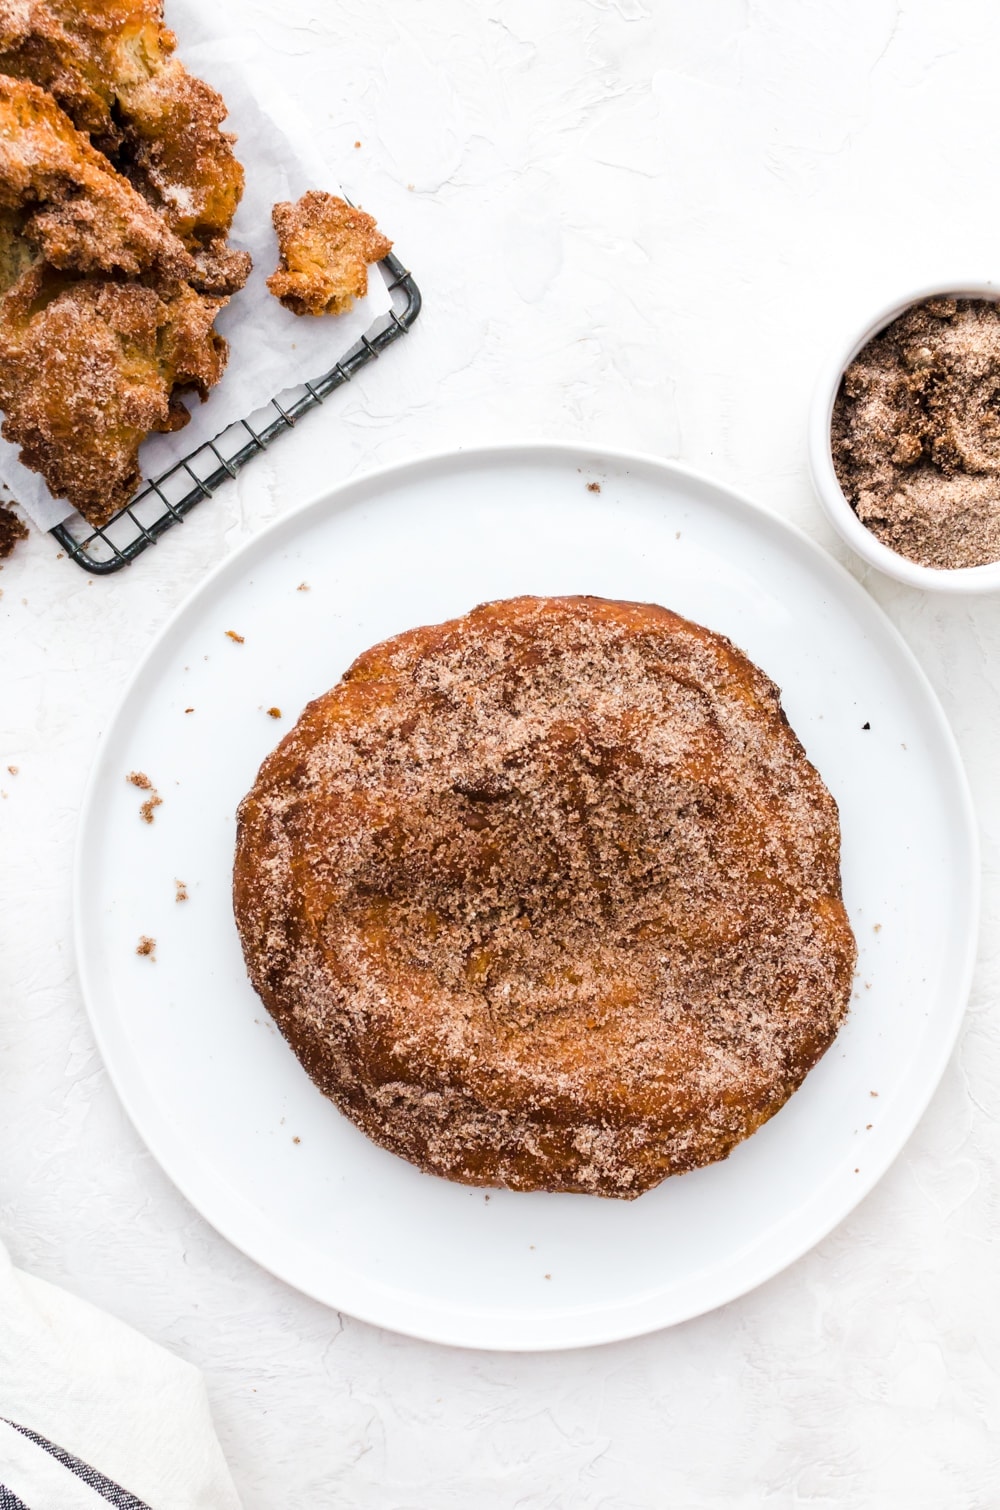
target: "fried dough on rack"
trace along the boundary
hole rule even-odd
[[[128,502],[140,481],[139,446],[149,433],[181,428],[190,418],[180,393],[198,393],[203,400],[224,369],[229,347],[212,325],[231,294],[246,283],[251,259],[226,241],[243,188],[243,169],[232,152],[235,138],[221,129],[227,107],[214,89],[190,74],[173,55],[176,39],[163,23],[162,0],[0,0],[0,404],[5,438],[21,446],[23,464],[41,473],[54,496],[64,498],[98,527]]]
[[[113,93],[107,82],[100,49],[84,37],[67,30],[60,18],[66,13],[86,14],[82,7],[42,3],[38,0],[0,0],[0,71],[35,83],[54,96],[79,129],[113,140],[117,135],[112,120]],[[115,9],[130,12],[133,25],[143,7],[148,11],[156,7],[135,2]]]
[[[5,412],[3,437],[19,445],[23,464],[42,473],[53,495],[71,502],[93,525],[103,524],[129,500],[141,481],[137,451],[148,433],[180,429],[189,418],[176,390],[193,389],[203,396],[222,374],[227,355],[227,344],[211,327],[226,299],[209,299],[182,282],[159,289],[100,277],[77,279],[38,263],[0,298],[0,406]]]
[[[72,124],[50,95],[30,82],[0,75],[0,210],[23,215],[19,237],[35,245],[42,256],[55,267],[83,272],[121,273],[133,277],[150,271],[173,279],[195,275],[192,255],[152,208]]]
[[[194,255],[196,284],[210,292],[232,293],[245,284],[251,265],[248,255],[225,245],[243,189],[245,174],[232,149],[236,137],[220,129],[227,113],[224,100],[210,85],[188,73],[173,53],[177,39],[164,25],[161,0],[0,0],[0,71],[33,82],[50,93],[75,123],[132,183]]]
[[[369,264],[387,256],[393,244],[379,230],[373,217],[332,194],[310,190],[294,204],[284,201],[273,206],[272,217],[279,243],[280,261],[278,270],[267,280],[269,289],[289,311],[297,315],[339,314],[351,308],[355,298],[363,298],[367,292]]]

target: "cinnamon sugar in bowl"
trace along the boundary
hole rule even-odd
[[[938,591],[973,593],[1000,590],[1000,292],[992,283],[964,283],[920,289],[869,318],[846,350],[825,368],[814,395],[809,432],[810,466],[814,485],[828,518],[845,541],[871,565],[908,584]]]

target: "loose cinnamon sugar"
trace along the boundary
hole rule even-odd
[[[133,771],[128,774],[127,779],[132,785],[142,790],[152,790],[153,784],[147,774],[143,772]]]
[[[156,940],[148,936],[142,935],[136,948],[136,954],[140,956],[147,957],[155,960],[155,954]]]
[[[936,298],[911,307],[871,340],[845,372],[834,408],[831,437],[833,462],[842,490],[861,520],[886,546],[923,566],[945,569],[977,566],[1000,560],[1000,309],[992,300]]]

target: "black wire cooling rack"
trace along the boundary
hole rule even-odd
[[[134,498],[104,525],[95,529],[76,514],[50,531],[68,555],[84,570],[99,575],[111,574],[128,565],[196,507],[308,413],[410,330],[421,311],[421,295],[414,279],[395,255],[390,254],[379,265],[385,270],[393,307],[352,349],[325,374],[275,399],[257,416],[234,423],[213,440],[203,444],[157,479],[145,482]]]

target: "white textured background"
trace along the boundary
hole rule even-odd
[[[805,479],[805,419],[813,373],[851,321],[912,285],[999,276],[1000,12],[989,0],[400,0],[220,0],[220,14],[247,28],[311,117],[337,177],[377,214],[425,289],[426,310],[413,336],[123,576],[92,582],[38,534],[3,570],[0,776],[0,1229],[19,1264],[104,1306],[205,1369],[221,1438],[249,1510],[636,1510],[832,1506],[879,1510],[988,1510],[1000,1503],[1000,1128],[1000,789],[1000,600],[950,601],[867,580],[925,664],[959,735],[982,821],[986,878],[981,965],[960,1046],[925,1121],[894,1169],[847,1223],[789,1272],[725,1310],[653,1337],[575,1355],[469,1355],[398,1338],[330,1313],[269,1278],[220,1240],[166,1182],[125,1121],[96,1054],[74,976],[70,936],[70,862],[80,795],[97,736],[131,667],[166,616],[211,565],[296,500],[370,465],[460,443],[529,436],[578,439],[677,456],[747,491],[836,550]]]

